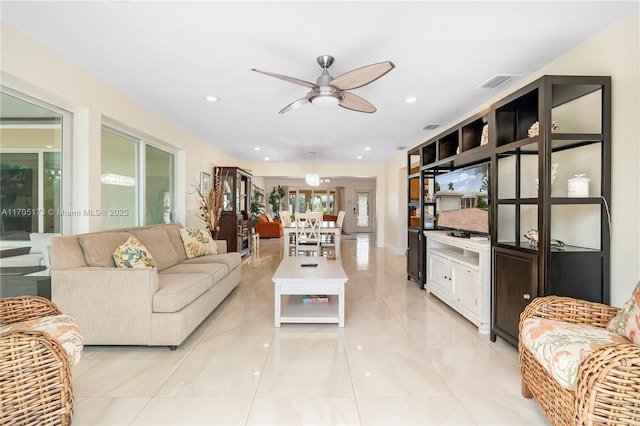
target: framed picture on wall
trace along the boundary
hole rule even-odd
[[[200,185],[202,194],[207,194],[210,192],[211,188],[211,176],[210,174],[205,172],[201,172],[201,183]]]

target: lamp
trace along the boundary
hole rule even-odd
[[[308,100],[315,106],[323,108],[328,108],[336,106],[340,103],[342,99],[342,95],[339,90],[329,86],[324,86],[321,86],[313,89],[308,95]],[[319,79],[323,77],[321,76]]]
[[[320,182],[320,178],[319,174],[315,173],[307,173],[305,178],[306,182],[309,186],[319,186]]]

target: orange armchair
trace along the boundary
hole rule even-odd
[[[269,219],[266,215],[260,213],[257,217],[256,231],[259,235],[261,239],[264,238],[278,238],[283,236],[283,230],[281,222],[279,220],[273,221]]]

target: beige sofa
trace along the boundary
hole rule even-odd
[[[181,224],[165,224],[59,237],[52,239],[51,256],[52,300],[62,311],[75,317],[82,331],[85,345],[166,345],[175,350],[190,334],[226,297],[239,284],[241,276],[241,256],[237,253],[226,253],[226,241],[216,241],[219,254],[187,259],[180,233]],[[116,267],[112,256],[115,249],[131,236],[135,236],[148,250],[156,261],[157,269],[133,269]]]

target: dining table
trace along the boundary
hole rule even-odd
[[[323,221],[319,229],[322,241],[331,241],[332,246],[334,249],[336,259],[340,259],[340,243],[341,227],[337,226],[336,222],[332,221]],[[290,226],[283,227],[284,245],[284,256],[289,256],[292,245],[295,245],[296,227],[297,223],[293,221]]]

